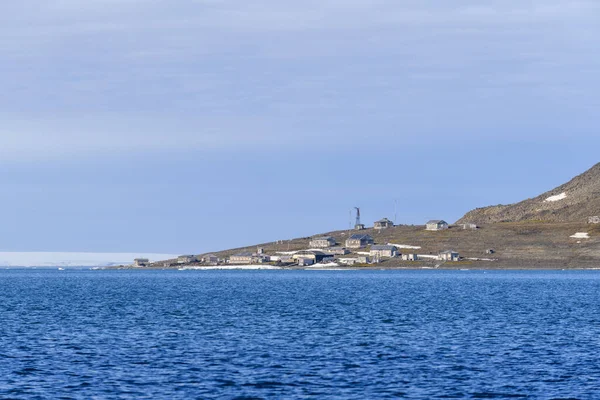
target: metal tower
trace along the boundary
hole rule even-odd
[[[355,226],[357,226],[361,225],[360,213],[360,209],[359,207],[355,207],[356,213],[356,217]]]
[[[364,230],[366,226],[361,223],[360,213],[360,209],[359,207],[355,207],[356,213],[355,229],[358,230]]]

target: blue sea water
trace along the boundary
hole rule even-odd
[[[186,271],[52,271],[0,270],[0,398],[5,399],[197,399],[288,399],[483,398],[600,399],[600,272],[484,271],[256,271],[252,272]]]

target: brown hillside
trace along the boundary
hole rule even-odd
[[[510,205],[501,205],[475,209],[465,215],[457,223],[471,222],[481,224],[504,222],[536,221],[553,222],[586,222],[590,216],[600,215],[600,162],[586,172],[576,177],[569,182],[534,198]],[[550,202],[553,198],[558,200]]]

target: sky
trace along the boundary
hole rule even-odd
[[[596,1],[537,0],[468,1],[410,0],[77,0],[5,0],[0,3],[0,178],[0,251],[200,253],[348,228],[350,209],[360,205],[365,224],[384,217],[394,218],[394,203],[398,203],[397,223],[420,224],[431,218],[454,221],[474,207],[519,201],[549,190],[599,162],[600,56],[600,3]]]

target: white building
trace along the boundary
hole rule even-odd
[[[373,245],[370,250],[370,256],[376,258],[392,258],[397,256],[397,247],[392,245]]]
[[[448,261],[455,262],[460,260],[460,257],[458,252],[450,250],[446,250],[448,251],[444,251],[439,254],[439,259],[443,261]]]
[[[432,220],[426,223],[426,230],[431,231],[438,231],[448,229],[449,227],[448,223],[443,220]]]
[[[315,248],[328,248],[336,245],[336,241],[333,237],[327,236],[323,236],[325,237],[319,237],[313,238],[310,242],[310,247]]]
[[[316,259],[312,258],[301,257],[297,259],[298,266],[310,266],[315,264],[315,260]]]
[[[346,247],[349,248],[355,249],[357,248],[361,248],[370,245],[374,243],[374,239],[369,235],[365,234],[355,234],[351,236],[346,240]]]
[[[460,227],[464,230],[474,230],[478,229],[478,226],[476,224],[470,223],[465,223],[460,225]]]
[[[183,255],[178,257],[177,262],[179,264],[187,264],[192,263],[197,261],[197,257],[193,255]]]
[[[148,265],[149,263],[149,259],[145,258],[139,258],[134,260],[134,267],[144,267]]]
[[[211,264],[215,264],[219,261],[217,256],[213,254],[207,254],[209,255],[205,255],[202,260],[204,263]]]
[[[374,225],[374,229],[379,230],[386,229],[394,226],[394,223],[387,218],[384,218],[380,220],[375,222]]]

